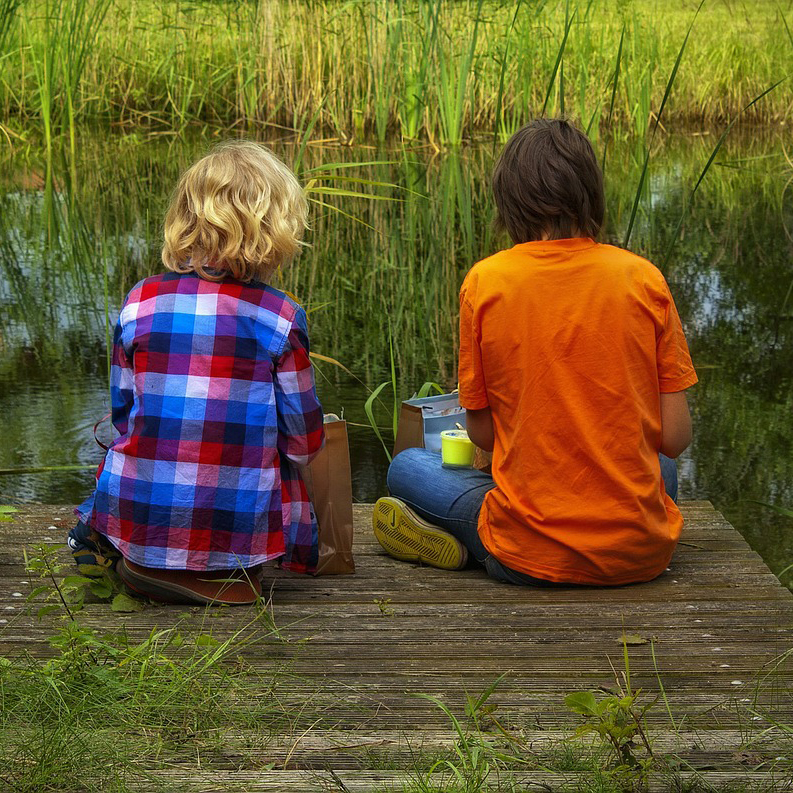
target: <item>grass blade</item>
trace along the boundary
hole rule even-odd
[[[421,386],[417,393],[417,398],[424,398],[430,396],[434,390],[434,392],[439,395],[446,393],[445,389],[441,385],[436,382],[428,381]]]
[[[695,12],[682,43],[670,75],[666,83],[666,89],[659,109],[655,117],[655,121],[645,155],[642,171],[633,201],[633,206],[631,210],[631,215],[622,245],[626,249],[633,233],[633,226],[636,220],[636,214],[639,208],[644,190],[644,184],[647,178],[647,170],[650,164],[650,152],[667,103],[672,91],[680,64],[683,59],[683,54],[686,50],[686,45],[700,11],[706,0],[701,0]]]
[[[300,174],[300,166],[307,146],[314,128],[319,118],[327,100],[327,96],[324,96],[304,131],[298,151],[292,166],[294,172]]]
[[[646,179],[649,164],[650,154],[655,135],[660,125],[662,116],[673,87],[685,49],[695,22],[705,0],[701,0],[687,31],[679,51],[665,89],[664,95],[658,112],[655,117],[655,121],[649,142],[647,146],[643,167],[633,204],[630,218],[622,246],[627,248],[630,240]]]
[[[635,221],[636,216],[643,191],[649,164],[650,154],[650,149],[648,145],[646,152],[638,186],[635,194],[630,217],[628,225],[623,242],[623,247],[627,248],[630,240]]]
[[[498,137],[498,132],[501,119],[504,85],[511,38],[523,0],[518,0],[512,20],[506,34],[505,47],[504,54],[501,65],[497,97],[496,107],[494,115],[494,131],[493,142],[495,147]]]
[[[625,34],[625,24],[623,23],[618,50],[612,83],[612,89],[609,110],[606,125],[606,133],[601,164],[601,169],[605,175],[606,160],[608,144],[611,132],[611,127],[616,98],[617,90],[620,74],[621,65]]]
[[[736,117],[732,119],[720,137],[712,151],[695,185],[685,203],[672,235],[663,260],[663,268],[667,265],[689,207],[697,191],[714,161],[721,147],[734,125],[743,114],[778,86],[783,80],[779,80],[756,97],[744,107]]]
[[[564,53],[571,28],[577,13],[577,8],[570,17],[566,21],[564,36],[561,43],[548,85],[545,98],[542,109],[540,113],[541,117],[545,115],[549,99],[555,83],[557,74],[561,65]]]
[[[789,26],[786,18],[781,8],[778,5],[779,14],[782,20],[785,30],[790,41],[793,46],[793,34]]]
[[[389,331],[390,362],[391,376],[391,381],[394,398],[392,415],[393,425],[393,432],[395,438],[397,434],[399,415],[398,393],[396,376],[393,337]]]
[[[356,377],[351,370],[335,358],[311,351],[309,354],[310,358],[331,364],[341,369],[346,373],[353,377]]]
[[[765,507],[786,517],[793,518],[793,509],[783,507],[773,504],[756,500],[747,499],[747,503],[753,503]]]
[[[657,115],[656,116],[652,136],[654,136],[660,124],[666,104],[671,93],[691,32],[701,9],[704,4],[705,0],[701,1],[695,12],[677,56],[675,63],[667,83],[663,98]]]
[[[374,389],[367,399],[364,405],[364,410],[370,425],[379,441],[382,445],[389,461],[392,459],[391,454],[385,442],[374,415],[374,404],[385,387],[391,385],[390,381],[385,381]]]

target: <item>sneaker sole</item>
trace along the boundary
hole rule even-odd
[[[447,570],[458,570],[464,567],[467,561],[467,548],[449,533],[427,523],[396,498],[384,497],[376,502],[373,514],[373,527],[375,536],[379,543],[391,556],[404,561],[418,562]]]

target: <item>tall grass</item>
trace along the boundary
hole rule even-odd
[[[465,109],[469,83],[472,74],[483,4],[483,0],[479,0],[474,15],[473,26],[470,32],[470,40],[456,58],[439,48],[438,108],[442,143],[458,145],[462,142],[464,129]],[[441,5],[440,0],[436,0],[439,14]]]
[[[95,59],[97,37],[112,0],[45,0],[35,16],[29,11],[24,18],[24,46],[28,49],[35,79],[37,104],[44,129],[44,140],[49,152],[52,148],[53,125],[58,121],[67,128],[72,154],[76,148],[76,122],[81,85],[89,55]]]
[[[319,106],[323,107],[315,133],[345,141],[398,136],[453,144],[499,127],[504,135],[545,106],[548,112],[571,111],[595,132],[610,97],[615,57],[619,49],[622,90],[610,111],[613,124],[628,132],[644,135],[691,16],[683,3],[658,13],[654,0],[613,3],[603,0],[548,0],[514,4],[491,0],[415,0],[293,3],[288,0],[221,1],[203,4],[147,0],[28,0],[18,12],[23,25],[10,25],[0,69],[0,107],[5,118],[40,119],[52,134],[54,118],[67,120],[70,131],[79,119],[104,119],[119,123],[151,123],[176,131],[191,123],[301,129]],[[675,101],[666,109],[664,124],[711,124],[732,119],[758,91],[790,72],[790,9],[764,0],[747,0],[745,13],[733,14],[727,4],[708,0],[701,12],[702,30],[719,30],[720,36],[700,35],[689,41],[686,70],[677,75]],[[792,92],[784,89],[750,111],[750,118],[763,122],[793,120]],[[550,74],[557,75],[549,95]]]

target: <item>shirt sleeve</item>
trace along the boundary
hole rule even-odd
[[[278,451],[296,465],[306,466],[321,449],[324,443],[323,412],[316,392],[313,369],[310,359],[306,313],[300,307],[296,313],[283,351],[276,361],[273,381],[275,392],[278,426]]]
[[[132,410],[134,399],[134,386],[132,361],[127,354],[123,342],[123,328],[120,316],[115,328],[111,362],[110,381],[111,419],[114,426],[121,436],[127,435],[130,414]]]
[[[659,388],[661,393],[671,393],[685,390],[699,381],[693,365],[680,319],[673,299],[666,283],[664,283],[665,301],[663,327],[657,339],[657,349],[656,356],[658,371]]]
[[[460,293],[460,320],[459,335],[460,339],[458,372],[459,394],[460,405],[467,409],[476,410],[485,408],[489,406],[482,365],[480,343],[481,334],[476,319],[473,307],[470,303],[465,284]]]

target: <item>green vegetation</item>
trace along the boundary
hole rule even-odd
[[[276,668],[265,672],[240,660],[240,654],[253,642],[263,642],[273,635],[254,618],[248,628],[220,641],[207,632],[183,633],[179,626],[151,632],[144,640],[132,640],[122,628],[105,636],[76,619],[67,619],[51,638],[52,658],[0,659],[0,786],[10,791],[136,791],[150,778],[150,771],[168,764],[162,758],[190,752],[211,754],[222,742],[222,731],[231,726],[249,731],[263,745],[272,733],[291,727],[298,709],[284,710],[274,692],[283,681]]]
[[[301,643],[289,640],[290,626],[276,627],[269,604],[262,601],[248,613],[249,621],[237,629],[213,629],[213,622],[225,609],[184,609],[167,628],[143,629],[133,620],[105,633],[93,627],[104,622],[96,604],[75,611],[61,577],[66,570],[57,549],[48,548],[31,557],[30,571],[50,579],[47,591],[34,587],[29,599],[50,642],[44,657],[0,658],[0,787],[16,793],[79,791],[126,793],[175,789],[190,791],[194,787],[177,771],[199,767],[204,775],[236,768],[263,775],[270,770],[327,768],[327,764],[303,766],[293,757],[300,741],[313,732],[338,729],[339,699],[291,673],[289,658],[300,653]],[[552,790],[615,793],[645,790],[649,778],[674,790],[710,792],[714,788],[680,776],[691,769],[685,759],[655,745],[655,731],[666,728],[658,719],[649,727],[645,717],[659,702],[632,690],[627,637],[623,641],[625,668],[615,675],[614,691],[574,691],[564,698],[566,706],[584,722],[575,733],[544,732],[540,740],[531,715],[501,714],[495,696],[504,674],[478,693],[467,693],[459,712],[435,695],[416,695],[433,703],[447,718],[453,742],[426,752],[417,746],[399,760],[382,751],[344,746],[346,764],[357,761],[364,768],[402,771],[404,793],[477,793],[484,790],[518,791],[542,788],[547,775],[558,775]],[[777,735],[793,732],[757,703],[760,693],[772,684],[774,668],[765,668],[755,684],[755,699],[723,704],[747,724],[742,746],[753,762],[784,781],[792,771],[789,758],[766,754],[762,734],[748,726],[759,711]],[[387,600],[374,601],[384,618],[395,616]],[[723,755],[721,762],[735,771],[743,761]],[[232,779],[212,789],[241,790]],[[689,730],[697,731],[696,715],[690,714]],[[41,601],[61,606],[41,612]],[[673,737],[680,730],[669,712]],[[686,741],[671,739],[685,754]],[[737,784],[728,789],[737,793],[748,789]],[[769,792],[777,789],[769,772]]]
[[[213,609],[197,614],[187,608],[173,626],[134,637],[123,623],[104,635],[92,626],[97,608],[125,612],[141,610],[143,604],[118,593],[111,604],[94,605],[83,615],[85,597],[108,599],[113,592],[103,590],[108,578],[78,581],[81,576],[71,575],[56,545],[31,552],[27,571],[45,582],[29,594],[30,609],[51,629],[49,658],[0,658],[0,788],[18,793],[38,791],[127,791],[169,789],[150,772],[167,768],[168,758],[221,753],[225,729],[245,730],[248,738],[247,763],[262,768],[261,749],[274,734],[316,724],[320,700],[310,694],[299,708],[281,703],[277,689],[291,678],[287,668],[276,660],[265,666],[242,660],[246,652],[259,659],[286,641],[274,624],[268,603],[262,600],[252,610],[247,624],[220,640],[212,632]]]
[[[527,0],[517,3],[498,0],[347,0],[251,0],[242,4],[233,0],[28,0],[0,2],[0,40],[5,54],[0,63],[0,107],[10,135],[17,134],[19,121],[40,119],[46,139],[66,131],[75,146],[75,121],[101,119],[124,124],[146,124],[177,131],[194,122],[225,127],[301,130],[314,118],[316,131],[344,142],[369,138],[423,139],[436,145],[455,144],[477,133],[504,138],[528,118],[543,111],[575,115],[596,136],[601,123],[642,136],[659,111],[658,100],[697,8],[684,0]],[[706,0],[698,17],[665,116],[664,125],[725,123],[763,90],[789,73],[793,23],[789,4],[750,0]],[[779,91],[749,113],[752,121],[793,121],[791,91]]]

